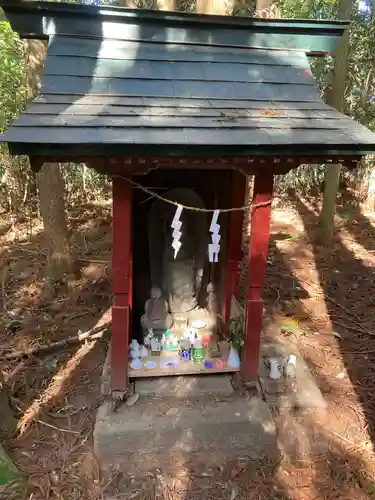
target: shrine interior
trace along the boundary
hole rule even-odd
[[[162,297],[168,304],[165,321],[160,329],[168,328],[186,316],[189,322],[196,320],[203,320],[217,332],[223,327],[220,319],[223,305],[225,258],[225,237],[228,217],[226,213],[220,214],[221,247],[219,257],[219,264],[210,264],[208,258],[208,245],[210,241],[209,225],[213,214],[183,210],[180,219],[182,223],[181,247],[174,259],[174,254],[171,224],[177,207],[154,198],[139,188],[133,187],[133,300],[131,336],[141,342],[148,328],[158,329],[158,325],[145,311],[145,306],[150,296],[152,288],[160,288]],[[230,206],[230,184],[232,172],[230,170],[156,169],[145,175],[133,177],[138,183],[162,196],[180,204],[203,208],[224,208]],[[160,311],[156,316],[161,317]],[[240,206],[244,202],[239,200]]]

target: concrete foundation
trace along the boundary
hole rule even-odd
[[[163,377],[144,379],[136,379],[135,384],[135,391],[142,396],[172,397],[175,398],[197,398],[208,395],[227,396],[233,395],[234,391],[233,387],[231,383],[231,378],[226,374],[221,374],[217,375],[187,376],[170,377]]]
[[[194,472],[220,467],[228,461],[247,457],[268,462],[279,457],[275,428],[270,411],[265,403],[259,398],[248,399],[244,396],[234,394],[226,397],[207,396],[194,400],[144,396],[133,407],[121,406],[117,413],[111,413],[110,404],[104,404],[98,411],[94,434],[94,443],[96,454],[102,466],[106,469],[116,469],[128,474],[136,476],[160,470],[166,473],[172,473],[182,468]]]
[[[130,407],[123,404],[116,413],[112,413],[110,403],[103,404],[98,411],[94,434],[94,445],[96,454],[103,469],[111,470],[116,469],[135,478],[146,474],[175,474],[182,470],[191,474],[204,475],[205,471],[221,470],[226,463],[236,461],[271,463],[280,459],[280,451],[294,459],[304,457],[317,449],[325,453],[326,443],[304,422],[300,422],[288,415],[289,409],[326,408],[326,403],[307,365],[295,346],[272,343],[262,345],[261,352],[259,379],[265,402],[258,397],[250,397],[233,389],[230,375],[165,377],[135,380],[135,392],[140,395],[139,401]],[[271,356],[286,357],[290,354],[297,355],[297,368],[296,379],[291,390],[285,380],[277,381],[270,380],[264,359]],[[110,396],[110,368],[109,352],[102,375],[102,394]],[[278,439],[269,406],[287,410],[278,417]]]

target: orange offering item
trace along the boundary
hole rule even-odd
[[[208,333],[204,334],[202,334],[202,343],[205,348],[208,348],[208,346],[210,342],[212,339],[212,334]]]

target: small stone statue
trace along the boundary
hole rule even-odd
[[[146,347],[147,348],[151,348],[151,341],[154,336],[154,333],[152,328],[150,328],[149,327],[148,332],[144,339],[144,344]]]
[[[172,317],[168,312],[168,305],[166,301],[161,297],[161,292],[160,288],[154,287],[151,289],[150,298],[146,301],[145,308],[145,314],[141,318],[141,324],[144,329],[166,330],[172,326],[173,321]]]
[[[207,292],[206,307],[208,311],[212,314],[218,314],[219,309],[216,295],[214,285],[210,282],[207,286]]]

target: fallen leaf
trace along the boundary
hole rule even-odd
[[[297,319],[293,318],[283,318],[280,324],[280,329],[288,331],[293,331],[291,332],[299,331],[300,329],[299,321]]]
[[[237,489],[234,487],[233,486],[231,493],[230,500],[234,500],[236,498],[237,494]]]

